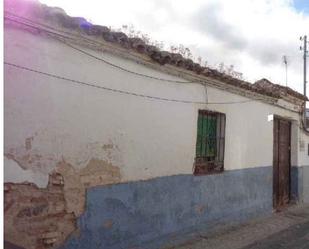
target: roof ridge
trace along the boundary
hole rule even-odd
[[[279,98],[283,96],[280,93],[268,90],[260,87],[255,83],[253,84],[244,80],[241,80],[230,75],[220,72],[217,70],[202,66],[190,59],[184,57],[178,53],[174,53],[162,50],[152,45],[147,44],[140,37],[128,37],[124,32],[114,31],[107,27],[90,23],[84,17],[73,17],[68,15],[62,8],[56,7],[51,7],[41,3],[36,0],[4,0],[4,10],[25,15],[30,14],[36,18],[42,18],[57,24],[65,28],[80,31],[90,36],[100,37],[108,42],[115,43],[126,49],[132,49],[138,53],[147,55],[154,61],[162,65],[169,64],[189,71],[193,71],[194,73],[222,81],[226,84],[236,87],[272,97]],[[303,95],[289,88],[287,90],[288,94],[302,100],[308,99]],[[276,85],[264,78],[261,80],[266,80],[271,84]]]

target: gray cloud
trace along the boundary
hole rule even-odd
[[[226,56],[226,51],[233,52],[238,52],[245,53],[254,59],[260,62],[261,65],[279,65],[282,61],[282,56],[285,55],[291,51],[293,51],[293,47],[291,45],[279,40],[270,38],[260,37],[258,39],[252,40],[248,37],[244,36],[239,28],[223,19],[223,9],[220,3],[212,3],[212,4],[205,6],[195,13],[192,17],[191,25],[204,35],[206,36],[211,36],[214,40],[218,42],[218,46],[215,48],[221,48],[225,51],[224,60],[231,55]],[[218,53],[222,56],[223,53]],[[219,56],[217,54],[213,56]]]
[[[144,9],[134,6],[147,1],[134,0],[128,1],[115,0],[104,6],[106,10],[104,16],[98,9],[102,1],[96,0],[89,0],[94,3],[89,5],[89,1],[76,1],[76,4],[68,4],[69,0],[39,0],[52,5],[58,5],[73,15],[95,18],[98,24],[111,25],[116,28],[124,24],[134,24],[136,29],[148,34],[151,38],[164,41],[165,45],[180,44],[190,48],[195,57],[200,56],[207,60],[209,65],[215,65],[222,62],[226,65],[234,64],[235,70],[243,72],[245,77],[252,79],[258,79],[264,77],[274,78],[277,82],[285,81],[285,74],[282,56],[287,54],[289,61],[288,76],[291,86],[301,89],[302,81],[302,53],[298,50],[300,43],[297,37],[308,32],[309,20],[308,14],[296,12],[293,0],[279,0],[275,1],[265,0],[254,1],[236,0],[198,0],[186,1],[179,5],[177,0],[148,0],[152,7]],[[160,12],[165,13],[164,19],[160,20]],[[244,23],[233,23],[233,18]]]
[[[242,50],[247,46],[247,41],[245,38],[237,28],[224,21],[222,17],[222,6],[219,4],[212,4],[206,6],[202,8],[194,15],[193,20],[193,24],[198,30],[206,35],[211,35],[213,38],[231,49]]]
[[[282,63],[282,56],[284,55],[291,56],[291,58],[297,57],[299,54],[297,48],[294,43],[290,44],[280,40],[268,38],[259,38],[259,39],[251,42],[246,51],[251,56],[256,59],[262,64],[267,66],[272,65],[277,65],[281,63]]]

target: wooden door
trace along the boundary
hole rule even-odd
[[[291,129],[291,121],[287,120],[276,117],[274,119],[274,132],[273,167],[273,200],[274,208],[278,210],[288,204],[290,200],[290,151]]]

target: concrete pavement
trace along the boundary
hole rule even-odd
[[[280,248],[285,249],[308,249],[309,247],[309,222],[305,222],[291,227],[282,231],[272,235],[265,239],[256,242],[242,249],[276,249]]]
[[[164,247],[164,249],[309,249],[309,205],[294,205],[279,213],[274,213],[269,217],[253,220],[245,224],[220,230],[214,233],[198,234],[193,238],[179,246]]]

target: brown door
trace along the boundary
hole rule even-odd
[[[290,197],[290,149],[291,127],[291,122],[287,120],[276,117],[274,119],[274,148],[273,153],[274,151],[273,166],[273,203],[275,209],[279,209],[285,206],[289,203]]]

